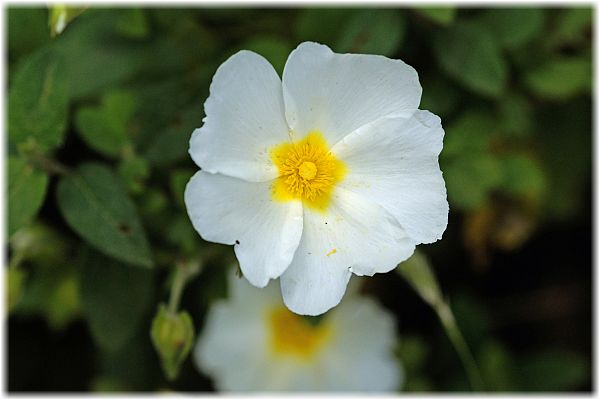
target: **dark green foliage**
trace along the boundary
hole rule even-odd
[[[60,388],[63,392],[84,387],[93,391],[206,391],[214,388],[208,377],[198,372],[189,356],[171,353],[180,371],[174,382],[166,381],[150,335],[154,311],[169,299],[172,271],[186,262],[202,265],[201,272],[187,283],[178,312],[186,312],[186,326],[201,336],[207,310],[227,293],[227,275],[236,265],[232,248],[203,241],[191,225],[182,197],[189,178],[199,169],[187,154],[192,130],[201,127],[211,79],[220,64],[242,48],[264,55],[281,76],[289,53],[303,40],[328,44],[334,51],[376,54],[405,61],[417,70],[423,91],[420,107],[441,116],[445,134],[440,160],[450,205],[450,221],[442,241],[418,247],[427,264],[426,272],[416,258],[402,269],[430,303],[448,303],[479,367],[486,390],[510,392],[533,391],[586,391],[591,389],[591,287],[592,55],[593,7],[542,8],[517,6],[490,8],[435,6],[320,8],[127,8],[89,7],[84,9],[56,5],[6,8],[7,35],[6,201],[8,325],[8,391],[54,389],[53,378],[73,371],[46,371],[58,358],[72,360],[67,352],[56,355],[56,341],[74,334],[81,342],[65,345],[90,361],[84,380]],[[472,390],[459,358],[435,314],[397,274],[377,274],[363,287],[395,315],[399,332],[397,357],[404,369],[406,391],[419,392]],[[32,358],[11,344],[22,337],[48,344]],[[26,374],[12,368],[15,360],[32,359]],[[66,10],[68,23],[59,34],[59,14]]]

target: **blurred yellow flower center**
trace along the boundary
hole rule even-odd
[[[342,180],[346,172],[345,165],[330,152],[326,141],[321,133],[317,131],[312,131],[305,138],[297,142],[280,144],[271,150],[271,158],[278,169],[279,175],[273,187],[273,198],[280,201],[286,201],[299,199],[312,208],[323,211],[328,207],[335,184]]]
[[[318,349],[327,342],[331,335],[331,328],[326,324],[312,325],[305,319],[293,313],[284,307],[279,307],[271,312],[269,316],[269,321],[270,343],[272,350],[279,355],[290,355],[305,359],[310,357],[315,354]]]

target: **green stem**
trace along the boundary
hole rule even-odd
[[[200,264],[192,262],[182,263],[178,263],[176,266],[176,270],[171,289],[168,307],[168,311],[173,314],[176,314],[178,310],[185,285],[189,279],[197,274],[200,268]]]
[[[464,338],[457,325],[451,310],[447,303],[443,301],[439,301],[433,306],[449,338],[456,350],[460,358],[468,376],[472,389],[480,392],[485,390],[485,386],[474,358]]]
[[[40,150],[35,143],[29,143],[21,148],[24,154],[32,163],[50,174],[65,175],[72,173],[72,172],[68,167],[56,160],[50,157],[41,151]]]
[[[187,275],[184,270],[184,268],[178,267],[176,271],[175,275],[171,289],[169,302],[168,309],[171,314],[176,314],[179,307],[180,302],[187,279]]]

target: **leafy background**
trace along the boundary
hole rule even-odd
[[[159,304],[167,302],[179,270],[190,271],[179,307],[189,313],[197,332],[201,332],[205,314],[215,300],[226,295],[226,272],[234,257],[230,247],[203,242],[190,225],[183,202],[183,187],[197,168],[186,153],[191,130],[201,125],[210,79],[219,65],[239,49],[251,49],[265,56],[281,74],[288,54],[301,41],[312,40],[329,45],[335,51],[379,54],[403,60],[417,69],[424,90],[421,106],[441,116],[447,134],[440,162],[448,188],[451,221],[442,241],[421,247],[420,257],[431,265],[478,365],[486,391],[591,391],[592,306],[591,215],[592,116],[591,101],[591,8],[432,8],[372,9],[102,8],[81,10],[57,7],[10,7],[7,11],[8,44],[7,243],[10,263],[5,270],[8,301],[8,391],[212,391],[211,379],[197,371],[187,356],[176,379],[166,380],[149,332]],[[434,312],[399,274],[390,273],[370,278],[364,288],[397,316],[399,335],[398,356],[406,368],[406,391],[465,391],[471,388],[459,358]],[[61,13],[69,23],[59,35]]]

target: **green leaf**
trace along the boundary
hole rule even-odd
[[[528,357],[519,362],[518,373],[520,378],[521,390],[530,391],[543,392],[571,391],[576,390],[586,382],[590,375],[590,367],[585,358],[576,353],[558,350],[550,350]]]
[[[302,8],[299,12],[294,28],[295,34],[299,42],[306,41],[314,41],[325,44],[332,45],[338,38],[339,34],[346,22],[356,11],[351,9],[333,8]]]
[[[140,8],[134,8],[130,9],[123,9],[119,14],[118,22],[116,26],[118,32],[127,37],[139,39],[147,37],[150,31],[149,24],[146,15],[145,10]]]
[[[141,269],[131,268],[113,259],[94,251],[88,250],[85,255],[81,273],[81,297],[83,313],[90,326],[91,332],[96,342],[103,348],[109,351],[118,351],[134,334],[142,322],[153,301],[153,276],[151,271]]]
[[[12,236],[17,230],[30,222],[35,216],[43,203],[46,193],[48,182],[48,176],[44,173],[36,170],[24,160],[16,157],[9,157],[8,162],[8,237]]]
[[[545,40],[553,46],[571,45],[575,45],[586,40],[586,30],[591,29],[592,25],[593,9],[590,7],[570,7],[562,10],[558,16],[558,21],[548,35]]]
[[[86,241],[94,247],[108,255],[128,263],[143,267],[153,267],[153,262],[149,246],[135,206],[121,185],[120,181],[106,166],[95,163],[88,163],[79,167],[76,173],[62,178],[58,184],[57,193],[58,206],[68,225]]]
[[[146,180],[150,174],[150,167],[146,159],[138,156],[131,156],[124,159],[119,163],[118,170],[119,175],[131,193],[138,194],[142,192],[146,184]]]
[[[395,10],[373,9],[357,11],[348,21],[344,27],[339,38],[334,47],[338,52],[363,53],[391,56],[395,54],[401,46],[405,32],[405,20],[402,15]]]
[[[188,153],[189,143],[193,130],[202,124],[203,111],[201,105],[194,105],[185,109],[166,127],[159,132],[150,142],[146,150],[144,157],[152,164],[156,166],[164,166],[189,157]]]
[[[456,9],[453,7],[416,7],[414,10],[428,19],[438,24],[446,26],[451,24],[454,20],[456,13]]]
[[[498,107],[499,121],[501,125],[501,133],[510,137],[528,137],[535,133],[536,125],[533,119],[533,107],[527,98],[519,94],[510,94],[499,100]]]
[[[459,98],[460,94],[456,86],[452,84],[449,80],[445,79],[437,74],[432,75],[434,76],[425,77],[421,77],[421,82],[423,89],[420,108],[428,110],[437,115],[443,117],[447,116],[455,110],[460,104]]]
[[[107,9],[96,8],[89,10],[83,14],[51,44],[51,47],[61,52],[65,58],[65,65],[68,72],[68,93],[71,98],[78,99],[98,93],[106,89],[114,87],[125,80],[134,76],[144,64],[148,55],[148,48],[117,36],[116,19],[113,12]]]
[[[496,128],[497,124],[492,114],[482,110],[470,110],[461,115],[446,127],[446,133],[444,139],[444,147],[440,157],[445,159],[452,158],[464,158],[476,153],[483,153],[487,152],[492,134]]]
[[[490,31],[481,26],[471,23],[461,23],[436,33],[433,40],[433,50],[438,63],[445,72],[467,88],[481,95],[488,97],[497,97],[501,95],[505,88],[508,77],[508,68],[505,60],[502,55],[499,45]]]
[[[28,141],[35,141],[42,150],[52,150],[62,144],[66,126],[68,110],[68,80],[62,55],[56,52],[42,49],[26,59],[15,74],[12,84],[9,90],[8,109],[8,130],[9,140],[14,145]]]
[[[47,15],[47,11],[46,7],[18,7],[10,6],[6,8],[7,12],[7,39],[9,60],[11,63],[32,52],[50,41],[50,36],[46,27]]]
[[[582,93],[587,93],[591,91],[592,75],[592,67],[591,60],[587,57],[562,57],[551,60],[544,64],[528,72],[525,76],[525,83],[531,92],[540,98],[552,100],[567,100],[572,97]]]
[[[485,10],[479,22],[487,27],[492,33],[501,46],[508,49],[513,49],[528,43],[540,34],[544,25],[544,10],[540,8],[534,8],[517,7],[513,8],[501,8]]]
[[[72,20],[81,14],[88,7],[69,7],[63,4],[57,4],[50,7],[50,12],[49,19],[48,23],[50,28],[51,34],[53,37],[60,34]]]
[[[502,166],[498,159],[488,154],[472,154],[453,161],[442,167],[447,187],[449,200],[450,204],[464,210],[473,210],[483,205],[487,199],[490,191],[500,185],[503,179],[502,170]]]
[[[479,353],[479,364],[484,378],[489,390],[496,391],[513,391],[521,389],[516,385],[515,368],[515,363],[509,352],[505,349],[503,345],[494,340],[490,340],[484,343]]]
[[[82,107],[77,113],[75,122],[78,132],[87,145],[93,149],[109,157],[115,157],[121,155],[125,147],[131,144],[128,135],[128,123],[135,109],[135,98],[131,93],[124,91],[114,91],[105,95],[101,105],[97,107]]]
[[[502,165],[503,174],[502,189],[510,194],[523,196],[538,199],[542,196],[546,186],[546,181],[543,169],[535,159],[519,154],[508,154],[499,158],[499,161]]]

